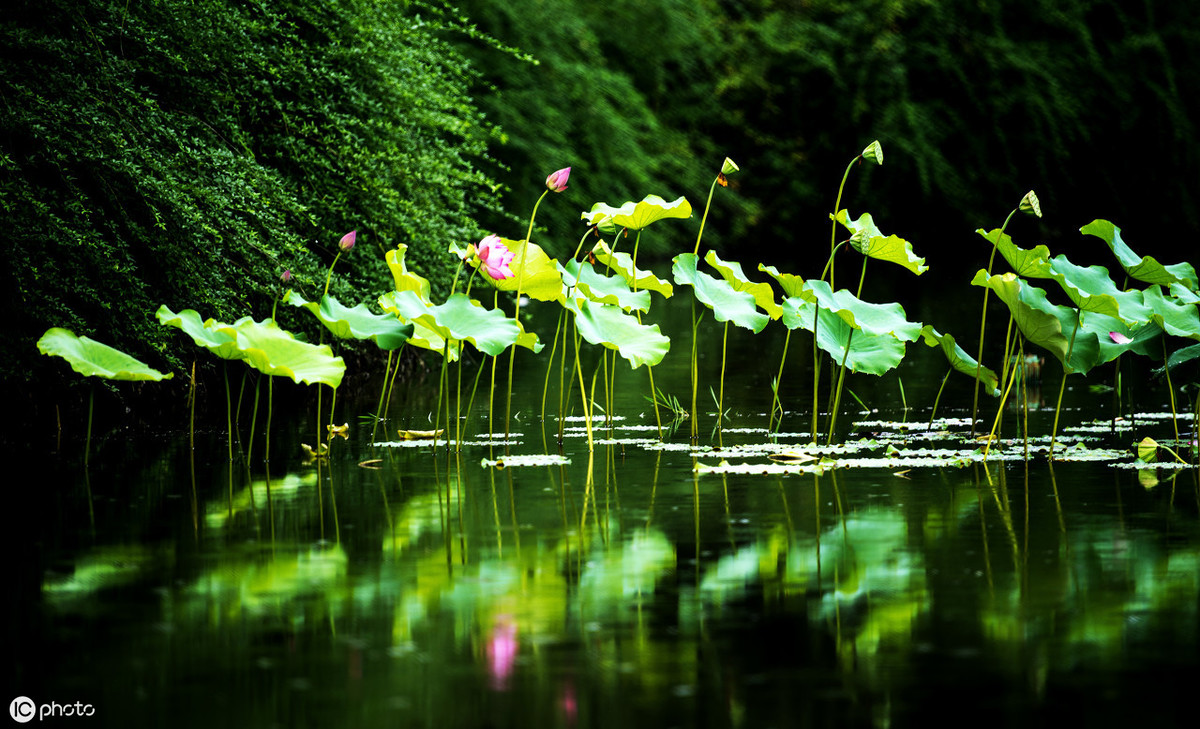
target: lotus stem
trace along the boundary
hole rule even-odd
[[[698,331],[699,319],[696,314],[695,307],[695,298],[692,302],[692,335],[691,368],[692,381],[691,394],[691,438],[692,442],[698,441],[697,403],[698,365]]]
[[[723,426],[724,410],[723,405],[724,381],[726,365],[727,340],[729,328],[729,322],[725,322],[722,343],[722,350],[721,373],[719,383],[718,408],[717,419],[717,431],[719,440],[723,437]]]
[[[252,407],[252,416],[249,431],[249,435],[245,459],[248,468],[252,458],[252,452],[255,434],[255,428],[261,388],[261,379],[256,376],[255,383],[255,390],[254,403]]]
[[[344,251],[339,249],[329,269],[323,292],[323,297],[327,295],[329,286],[330,285],[332,272],[337,262]]]
[[[387,394],[384,401],[382,417],[385,422],[388,418],[388,414],[390,410],[390,404],[394,390],[395,381],[401,366],[400,358],[402,355],[402,349],[396,351],[401,352],[397,357],[396,366],[393,368],[390,381],[387,385]]]
[[[995,436],[1005,404],[1014,382],[1017,371],[1017,368],[1012,368],[1008,375],[1007,381],[1001,399],[996,417],[984,448],[984,459],[989,454],[991,445]]]
[[[1077,310],[1077,319],[1063,364],[1063,377],[1061,381],[1052,429],[1052,436],[1050,445],[1049,458],[1053,460],[1056,442],[1057,430],[1062,401],[1065,390],[1065,384],[1068,374],[1068,369],[1075,339],[1081,322],[1082,310]],[[1024,363],[1020,362],[1013,370],[1019,370],[1024,376]]]
[[[553,369],[553,364],[557,351],[559,339],[567,309],[563,309],[559,314],[554,335],[552,342],[552,348],[547,365],[541,404],[541,419],[545,421],[546,406],[550,376]]]
[[[437,439],[436,433],[439,429],[441,421],[443,396],[446,395],[446,373],[449,351],[450,337],[444,338],[442,365],[439,373],[438,388],[438,399],[435,409],[433,446],[436,451]],[[447,420],[447,442],[449,434],[449,424]]]
[[[831,289],[834,288],[834,268],[833,264],[835,251],[837,246],[835,245],[837,226],[836,216],[840,209],[840,203],[848,176],[853,168],[862,158],[861,153],[850,161],[846,169],[838,189],[833,212],[833,218],[831,234],[831,250],[829,262],[827,266],[830,276],[830,283]],[[822,274],[822,280],[824,280],[824,274]]]
[[[654,382],[653,365],[647,362],[647,368],[658,436],[660,441],[663,441],[661,414],[660,416],[659,405]],[[637,261],[640,242],[641,230],[639,229],[635,238],[634,250],[631,261],[633,282],[631,286],[633,293],[637,294]],[[642,325],[641,310],[634,309],[638,323]]]
[[[594,451],[594,444],[592,426],[592,417],[582,371],[580,359],[579,342],[578,334],[576,334],[575,341],[575,362],[576,372],[578,376],[587,433],[589,454]],[[561,435],[562,421],[560,418],[560,444],[561,442]]]
[[[227,439],[230,479],[228,487],[228,499],[229,517],[232,518],[233,514],[233,488],[232,475],[233,453],[232,445],[233,437],[232,401],[228,378],[227,367],[227,361],[222,361],[222,370],[225,389],[227,409]]]
[[[945,386],[954,368],[949,368],[945,376],[944,376],[938,391],[933,406],[929,422],[929,429],[932,430],[934,421],[936,417],[936,412]]]
[[[90,451],[90,440],[92,431],[94,396],[94,387],[89,388],[88,412],[87,429],[85,443],[85,448],[84,461],[85,471],[89,469]],[[189,405],[191,398],[189,394]]]
[[[987,312],[990,289],[984,286],[984,296],[980,324],[979,341],[976,360],[977,364],[982,368],[986,316]],[[1018,207],[1009,213],[1000,229],[1000,234],[990,254],[987,272],[989,279],[992,274],[995,254],[999,244],[1009,223],[1014,215],[1019,211]],[[978,410],[979,392],[979,371],[977,368],[974,386],[974,391],[972,413],[972,437],[974,437]]]
[[[836,422],[840,409],[840,401],[843,385],[845,373],[845,362],[849,352],[855,330],[851,329],[847,339],[846,349],[839,365],[839,370],[837,383],[835,389],[835,396],[833,405],[829,417],[829,430],[827,438],[827,445],[832,444]]]
[[[268,375],[268,411],[266,429],[264,437],[264,462],[269,464],[270,460],[270,433],[273,411],[273,377]],[[268,495],[269,493],[269,483],[268,485]]]
[[[521,299],[525,266],[536,214],[541,202],[551,190],[547,189],[538,198],[531,214],[517,272],[517,285],[514,302],[514,320],[519,326]],[[505,430],[505,440],[509,440],[511,411],[512,387],[514,364],[518,347],[514,344],[510,349],[507,376]]]
[[[376,414],[372,430],[371,439],[374,443],[376,430],[382,416],[384,400],[388,389],[389,376],[394,352],[394,350],[389,350],[383,380],[379,401],[376,410]]]
[[[1169,397],[1172,415],[1172,424],[1176,443],[1179,443],[1178,417],[1175,393],[1171,378],[1169,363],[1169,358],[1166,346],[1166,339],[1165,334],[1162,339],[1162,343],[1164,362],[1164,373],[1168,387]]]
[[[789,327],[786,335],[780,362],[778,373],[775,379],[775,385],[773,389],[773,396],[772,409],[770,414],[768,432],[769,433],[774,431],[775,419],[776,412],[779,412],[779,419],[782,426],[783,410],[779,396],[779,389],[782,383],[782,377],[792,331]]]

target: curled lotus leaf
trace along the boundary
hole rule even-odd
[[[413,334],[414,325],[400,322],[396,317],[371,312],[363,303],[350,307],[343,306],[335,297],[323,295],[319,303],[308,301],[291,289],[284,298],[288,304],[308,310],[328,329],[336,336],[343,339],[372,340],[382,351],[394,350],[404,345]]]
[[[47,330],[37,342],[38,349],[43,354],[61,357],[67,361],[75,372],[85,376],[93,376],[111,380],[134,381],[159,381],[173,378],[173,373],[165,374],[145,364],[133,357],[117,349],[84,336],[77,336],[71,330],[55,327]]]
[[[1121,237],[1121,229],[1109,221],[1101,219],[1097,219],[1079,229],[1082,234],[1098,237],[1107,244],[1128,276],[1145,283],[1169,286],[1177,283],[1192,291],[1197,291],[1199,281],[1195,269],[1188,263],[1165,265],[1160,263],[1152,257],[1142,257],[1131,250]]]
[[[604,234],[612,234],[623,228],[636,231],[644,229],[653,223],[666,218],[686,219],[692,216],[692,207],[684,196],[670,202],[657,195],[648,195],[641,201],[636,203],[629,201],[615,208],[605,203],[596,203],[590,211],[581,214],[581,219],[598,227]]]
[[[982,268],[977,273],[971,283],[991,290],[1005,303],[1022,334],[1027,340],[1047,350],[1063,365],[1066,372],[1086,373],[1099,362],[1099,343],[1096,334],[1080,326],[1080,312],[1072,308],[1053,304],[1048,301],[1045,291],[1010,273],[989,276]]]
[[[590,262],[579,262],[572,259],[565,267],[559,266],[565,288],[574,287],[588,299],[605,304],[615,305],[627,312],[635,309],[644,312],[650,309],[650,293],[646,291],[633,292],[622,277],[616,276],[606,276],[598,272]]]
[[[790,329],[802,328],[812,333],[815,319],[817,323],[817,346],[839,363],[844,362],[851,371],[881,375],[899,365],[905,355],[905,342],[890,334],[873,334],[855,329],[844,319],[836,313],[802,297],[790,297],[783,302],[782,322]]]
[[[604,241],[600,241],[594,248],[592,252],[596,259],[625,280],[632,290],[636,291],[647,290],[661,294],[665,298],[670,298],[673,294],[673,287],[670,282],[660,279],[651,272],[635,268],[630,254],[612,251]]]
[[[389,292],[383,296],[388,299],[387,307],[404,320],[419,323],[444,340],[457,340],[469,342],[486,354],[493,356],[498,355],[510,346],[522,346],[537,353],[542,347],[535,333],[525,332],[520,324],[499,310],[485,308],[478,302],[461,293],[454,294],[442,305],[426,306],[413,291]]]
[[[587,300],[566,299],[563,306],[572,313],[579,333],[587,342],[614,350],[635,369],[643,364],[654,366],[662,361],[670,347],[670,339],[663,334],[657,324],[642,324],[634,317],[621,311],[618,307]]]
[[[863,213],[857,220],[850,220],[849,210],[840,210],[834,219],[853,234],[859,236],[859,240],[851,244],[864,256],[897,264],[919,276],[928,269],[924,257],[917,257],[910,242],[895,235],[884,235],[874,223],[871,214]]]
[[[156,313],[157,320],[164,326],[172,326],[180,329],[192,338],[196,345],[205,348],[222,359],[231,360],[243,359],[244,355],[234,335],[221,331],[222,327],[229,326],[211,319],[203,320],[195,310],[185,309],[178,313],[173,312],[168,306],[162,304]]]
[[[915,341],[922,335],[922,324],[907,321],[903,307],[899,303],[879,304],[864,302],[846,289],[832,290],[826,281],[809,280],[802,289],[801,298],[817,302],[822,308],[839,316],[852,328],[873,335],[888,335],[905,342]]]
[[[1050,249],[1044,245],[1038,245],[1031,249],[1024,249],[1017,246],[1007,234],[1002,234],[999,228],[987,231],[981,228],[975,231],[995,247],[1012,268],[1016,275],[1025,278],[1050,278]]]
[[[517,241],[501,238],[501,242],[515,255],[509,266],[515,275],[505,279],[494,279],[489,276],[485,267],[480,267],[478,259],[469,261],[470,265],[477,267],[480,275],[500,291],[515,292],[519,289],[522,294],[536,300],[549,302],[558,300],[562,290],[562,281],[557,261],[550,258],[540,246],[527,241]]]
[[[379,297],[378,302],[382,309],[412,326],[413,331],[408,341],[408,346],[414,346],[441,354],[446,351],[446,338],[431,325],[432,321],[422,318],[432,304],[422,299],[419,293],[413,290],[387,292]],[[448,355],[450,362],[458,359],[460,343],[452,340],[449,344]]]
[[[1162,359],[1162,347],[1159,342],[1164,330],[1153,321],[1131,327],[1119,319],[1101,314],[1090,313],[1083,316],[1080,323],[1081,331],[1089,332],[1095,336],[1099,347],[1098,364],[1102,364],[1112,361],[1125,352],[1131,352],[1156,359]],[[1113,334],[1119,335],[1116,339]]]
[[[782,308],[775,302],[774,292],[769,284],[760,282],[752,282],[746,278],[740,263],[720,259],[714,251],[709,251],[705,257],[705,261],[720,273],[726,282],[735,290],[748,293],[753,296],[758,307],[765,311],[771,319],[778,320],[782,314]]]
[[[325,384],[335,388],[339,386],[345,371],[345,363],[341,357],[334,356],[330,347],[326,345],[316,345],[298,340],[292,333],[283,329],[272,319],[257,321],[250,317],[244,317],[232,324],[218,325],[218,331],[235,337],[244,355],[242,359],[248,365],[268,375],[287,377],[298,383]]]
[[[776,280],[783,290],[785,298],[790,297],[799,296],[803,288],[805,281],[802,277],[793,274],[780,272],[773,266],[764,265],[760,263],[757,269],[766,273]]]
[[[761,331],[769,321],[769,317],[757,311],[754,296],[748,293],[735,290],[730,284],[721,279],[717,279],[697,270],[698,257],[690,252],[676,256],[673,260],[673,273],[676,284],[691,286],[697,300],[712,310],[717,321],[730,322],[757,333]]]
[[[1099,313],[1118,318],[1130,325],[1135,325],[1151,320],[1151,311],[1145,304],[1141,291],[1121,291],[1110,277],[1107,269],[1102,266],[1083,267],[1073,263],[1063,254],[1052,259],[1050,275],[1081,311]]]
[[[409,271],[405,259],[407,248],[407,244],[401,244],[395,249],[387,251],[385,259],[393,277],[396,291],[412,290],[416,292],[423,301],[430,302],[431,286],[429,280]]]
[[[1189,304],[1181,301],[1177,298],[1164,296],[1159,286],[1151,286],[1143,292],[1144,301],[1151,310],[1153,322],[1169,334],[1200,341],[1200,313],[1195,304]]]
[[[994,396],[998,396],[1002,393],[999,388],[999,379],[994,371],[986,367],[982,366],[957,343],[953,335],[941,333],[931,325],[926,325],[920,330],[924,341],[927,346],[940,348],[950,365],[954,370],[973,378],[978,374],[980,383]]]

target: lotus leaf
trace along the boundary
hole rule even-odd
[[[461,293],[453,294],[443,305],[427,306],[410,290],[385,294],[381,299],[387,298],[387,307],[403,319],[421,325],[443,339],[467,341],[473,344],[481,351],[494,357],[515,344],[536,352],[543,347],[534,333],[525,332],[522,326],[498,309],[486,309],[478,302]]]
[[[1052,259],[1050,275],[1081,311],[1099,313],[1118,318],[1132,326],[1149,320],[1152,314],[1144,302],[1142,293],[1137,291],[1121,291],[1109,276],[1107,269],[1101,266],[1080,267],[1070,262],[1064,254]]]
[[[778,320],[782,314],[782,309],[775,301],[773,291],[769,284],[749,281],[744,274],[740,263],[724,261],[718,257],[715,251],[709,251],[705,257],[705,261],[720,273],[726,282],[737,291],[742,291],[752,295],[758,307],[765,311],[771,319]]]
[[[135,381],[159,381],[173,378],[173,373],[164,374],[121,351],[84,336],[78,336],[69,330],[55,327],[47,330],[37,343],[39,351],[43,354],[65,358],[74,371],[85,376],[94,376],[112,380]]]
[[[1194,304],[1181,303],[1178,299],[1165,297],[1158,286],[1152,286],[1143,292],[1145,304],[1151,309],[1153,321],[1166,332],[1174,336],[1184,337],[1200,341],[1200,313]]]
[[[891,334],[872,334],[855,329],[836,313],[800,297],[791,297],[783,302],[783,322],[789,329],[802,328],[811,332],[814,324],[814,311],[818,311],[817,345],[840,364],[845,356],[845,365],[853,371],[881,375],[894,368],[902,361],[905,351],[905,343]]]
[[[576,326],[581,336],[588,342],[615,350],[635,368],[643,364],[654,366],[660,363],[669,349],[670,339],[661,333],[658,325],[647,325],[639,323],[636,318],[622,312],[619,308],[585,300],[568,300],[563,305],[574,314]]]
[[[1150,346],[1150,342],[1157,342],[1164,331],[1154,322],[1148,322],[1131,328],[1119,319],[1100,314],[1090,313],[1082,317],[1080,324],[1080,331],[1089,333],[1095,336],[1099,349],[1097,364],[1102,364],[1112,361],[1125,352],[1130,351],[1140,355],[1161,359],[1162,353],[1161,346]],[[1112,333],[1122,335],[1126,341],[1118,342],[1113,339]]]
[[[606,276],[596,271],[591,263],[571,260],[564,269],[560,264],[559,269],[562,275],[565,289],[574,286],[590,300],[605,304],[615,305],[627,312],[636,309],[643,312],[648,311],[650,306],[650,293],[646,291],[632,292],[623,278],[616,276]]]
[[[903,307],[899,303],[875,304],[862,301],[845,289],[831,291],[829,284],[824,281],[809,280],[803,287],[801,298],[818,302],[822,308],[840,316],[852,329],[861,330],[872,335],[889,335],[906,342],[916,341],[921,335],[922,324],[907,321]]]
[[[985,231],[981,228],[975,231],[983,237],[997,249],[1012,268],[1016,275],[1025,278],[1047,278],[1051,277],[1050,268],[1050,249],[1044,245],[1038,245],[1031,249],[1023,249],[1015,245],[1010,236],[1001,233],[1000,229]]]
[[[297,340],[292,333],[282,329],[273,319],[258,322],[249,317],[244,317],[233,324],[215,325],[219,332],[235,337],[244,355],[242,359],[250,366],[268,375],[288,377],[297,383],[324,384],[335,388],[340,385],[345,369],[343,358],[334,356],[328,345],[315,345]]]
[[[211,319],[202,322],[199,314],[191,309],[185,309],[177,314],[163,304],[156,313],[156,317],[162,325],[180,328],[193,339],[196,345],[203,347],[222,359],[231,360],[243,359],[244,355],[237,342],[236,337],[219,330],[227,325]]]
[[[999,396],[1001,393],[998,385],[999,379],[994,371],[986,367],[981,367],[978,362],[958,345],[953,335],[940,333],[931,325],[925,325],[920,331],[926,345],[933,347],[939,347],[953,369],[970,377],[974,378],[978,372],[979,380],[988,391],[992,392],[993,396]]]
[[[1099,351],[1097,335],[1080,326],[1072,345],[1071,336],[1080,320],[1077,310],[1052,304],[1048,301],[1044,290],[1033,286],[1011,273],[988,276],[985,270],[979,270],[972,281],[972,285],[989,288],[1006,304],[1023,336],[1029,341],[1050,351],[1063,365],[1065,371],[1085,373],[1098,363]],[[1066,358],[1070,352],[1069,364]]]
[[[698,259],[696,255],[688,253],[677,255],[673,260],[673,273],[676,284],[692,286],[696,299],[713,310],[716,320],[722,322],[730,322],[758,333],[769,323],[769,317],[757,311],[754,296],[748,293],[738,291],[725,281],[716,279],[696,270]]]
[[[422,300],[419,293],[413,290],[387,292],[379,297],[378,302],[382,309],[413,325],[413,332],[407,344],[439,353],[445,352],[446,339],[424,320],[412,316],[421,317],[432,304]],[[457,360],[459,355],[459,343],[451,340],[448,352],[450,362]]]
[[[430,282],[425,278],[408,271],[405,260],[407,245],[401,243],[397,248],[387,252],[385,259],[393,276],[396,291],[412,290],[416,292],[423,301],[430,302],[431,290]]]
[[[363,303],[351,308],[344,307],[335,297],[323,295],[319,303],[307,301],[293,290],[288,292],[285,300],[294,306],[304,308],[312,313],[336,336],[343,339],[372,340],[382,350],[394,350],[404,345],[413,333],[414,325],[401,323],[393,316],[373,314]]]
[[[480,268],[477,258],[470,263],[478,268],[481,275],[500,291],[516,292],[519,287],[522,294],[540,301],[555,301],[559,299],[562,289],[562,282],[557,262],[549,257],[539,245],[524,241],[515,241],[501,238],[502,243],[515,255],[510,265],[514,275],[510,278],[496,280],[487,275],[486,268]]]
[[[582,213],[580,217],[591,225],[596,225],[604,234],[612,234],[623,228],[636,231],[644,229],[653,223],[666,218],[686,219],[692,216],[691,204],[682,196],[669,203],[658,195],[648,195],[642,201],[635,203],[629,200],[617,209],[604,203],[596,203],[589,212]]]
[[[647,290],[656,292],[669,299],[673,294],[673,288],[671,283],[657,277],[652,272],[636,269],[629,254],[622,252],[613,252],[604,241],[600,241],[593,250],[593,254],[599,262],[604,264],[622,278],[635,290]]]
[[[784,292],[785,298],[790,297],[799,296],[805,282],[802,277],[792,274],[779,272],[774,266],[768,266],[760,263],[757,269],[773,277],[779,284]]]
[[[1170,284],[1170,291],[1171,295],[1182,303],[1189,304],[1200,304],[1200,295],[1182,285],[1182,284]]]
[[[1167,360],[1167,365],[1168,369],[1172,370],[1184,364],[1200,358],[1200,344],[1189,346],[1171,353]]]
[[[1098,219],[1080,228],[1081,233],[1098,237],[1106,242],[1128,276],[1142,282],[1167,286],[1177,283],[1192,291],[1196,291],[1198,287],[1198,277],[1193,267],[1187,263],[1164,265],[1151,257],[1141,257],[1131,250],[1121,237],[1119,228],[1109,221]]]
[[[866,239],[865,243],[851,243],[859,252],[868,257],[897,264],[918,275],[928,270],[924,258],[916,256],[909,241],[894,235],[884,235],[874,223],[871,214],[865,212],[856,220],[850,220],[848,210],[840,210],[835,220],[849,230],[853,235],[861,232]]]

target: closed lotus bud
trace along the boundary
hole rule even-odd
[[[877,164],[882,165],[883,163],[883,151],[879,141],[875,140],[863,150],[861,157],[867,160],[876,162]]]
[[[342,252],[347,252],[354,247],[356,240],[356,230],[352,230],[341,238],[338,245]]]
[[[292,278],[292,274],[290,269],[282,272],[280,279],[283,284],[289,284]]]
[[[1025,213],[1034,215],[1040,219],[1042,215],[1039,201],[1035,192],[1031,189],[1022,199],[1019,206],[1020,211]]]
[[[721,170],[721,174],[728,175],[739,170],[739,167],[728,156],[724,160]]]
[[[572,168],[568,167],[556,171],[550,174],[546,179],[545,184],[549,190],[558,193],[566,189],[571,170]]]

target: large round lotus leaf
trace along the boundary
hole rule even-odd
[[[407,290],[387,292],[379,297],[378,302],[381,308],[413,326],[413,332],[408,342],[408,346],[415,346],[441,354],[446,351],[450,362],[456,361],[459,355],[460,343],[452,340],[447,351],[445,337],[435,329],[431,315],[428,320],[422,318],[432,304],[422,299],[417,290]],[[411,313],[414,318],[405,315],[405,310]]]
[[[524,331],[521,325],[498,309],[486,309],[462,293],[453,294],[444,304],[436,306],[426,306],[413,291],[390,292],[381,299],[381,305],[387,299],[385,307],[394,312],[403,319],[425,327],[444,339],[472,342],[481,352],[494,356],[514,345],[525,347],[535,352],[540,351],[543,346],[534,333]]]
[[[591,301],[567,299],[563,306],[575,315],[575,324],[581,336],[588,342],[615,350],[635,368],[643,364],[654,366],[660,363],[669,349],[670,341],[661,331],[657,325],[640,324],[635,317],[624,313],[619,308]]]
[[[1197,290],[1198,284],[1197,274],[1192,266],[1187,263],[1164,265],[1153,258],[1139,256],[1126,245],[1121,237],[1119,228],[1109,221],[1098,219],[1080,228],[1081,233],[1098,237],[1106,242],[1124,270],[1130,277],[1149,284],[1159,284],[1167,286],[1178,283],[1193,291]]]
[[[596,271],[591,263],[572,260],[559,269],[563,276],[564,288],[575,287],[584,297],[599,303],[615,305],[627,312],[636,309],[645,313],[650,307],[650,293],[646,291],[633,292],[624,279],[618,276],[606,276]]]
[[[325,384],[335,388],[339,386],[345,371],[345,364],[342,358],[334,356],[328,345],[315,345],[297,340],[293,334],[281,328],[272,318],[259,322],[249,317],[245,317],[230,325],[221,325],[218,331],[234,336],[245,355],[243,359],[248,365],[268,375],[287,377],[298,383]]]
[[[61,328],[50,328],[37,342],[38,350],[44,354],[65,358],[75,372],[85,376],[94,376],[112,380],[135,381],[159,381],[172,378],[174,374],[165,374],[148,366],[124,352],[84,336],[78,336],[69,330]]]
[[[725,281],[736,290],[748,293],[753,296],[758,307],[764,310],[772,320],[779,319],[782,313],[781,307],[776,303],[773,290],[769,284],[760,282],[751,282],[745,275],[740,263],[731,261],[725,261],[719,258],[715,251],[709,251],[705,257],[705,261],[720,273]]]
[[[1101,266],[1082,267],[1073,263],[1064,255],[1059,255],[1051,261],[1050,277],[1059,283],[1063,290],[1079,309],[1085,312],[1094,312],[1119,318],[1131,326],[1151,320],[1151,312],[1144,301],[1141,291],[1121,291],[1109,276],[1107,269]]]
[[[717,321],[730,322],[758,333],[769,323],[769,317],[758,312],[754,296],[748,293],[737,291],[726,281],[714,278],[696,270],[698,257],[690,252],[676,256],[673,260],[673,275],[677,285],[688,285],[692,287],[696,299],[712,310]]]
[[[179,328],[193,339],[196,345],[207,349],[215,355],[223,359],[232,360],[244,359],[244,354],[238,344],[235,336],[220,330],[228,325],[209,319],[202,321],[200,316],[195,310],[186,309],[176,313],[163,304],[155,314],[161,325]]]
[[[487,273],[486,268],[479,266],[478,259],[471,261],[472,265],[478,267],[479,275],[500,291],[515,292],[519,289],[522,294],[540,301],[557,301],[562,292],[562,281],[556,260],[551,259],[539,245],[524,241],[517,241],[501,238],[502,243],[515,255],[509,266],[515,275],[505,279],[492,279]]]
[[[617,209],[604,203],[596,203],[589,212],[582,213],[581,218],[590,224],[595,225],[605,234],[611,234],[623,228],[636,231],[644,229],[653,223],[666,218],[686,219],[692,215],[692,208],[689,202],[682,196],[670,202],[657,195],[648,195],[642,201],[635,203],[629,200]]]
[[[603,264],[623,278],[630,287],[636,291],[647,290],[656,292],[669,299],[673,294],[673,288],[671,283],[657,277],[652,272],[639,269],[635,267],[631,257],[628,253],[612,251],[604,241],[600,241],[594,248],[592,252],[598,262]]]
[[[902,361],[905,353],[905,343],[890,334],[876,335],[856,330],[836,313],[800,297],[792,297],[783,302],[783,322],[789,329],[802,328],[808,331],[813,331],[815,317],[817,324],[817,345],[838,363],[844,362],[851,371],[881,375],[894,368]]]
[[[884,235],[874,223],[871,214],[865,212],[856,220],[850,220],[848,210],[840,210],[835,220],[849,230],[853,236],[861,233],[861,242],[852,242],[853,247],[865,256],[897,264],[918,275],[928,270],[924,258],[916,256],[909,241],[894,235]]]
[[[904,308],[899,303],[875,304],[862,301],[844,288],[833,292],[826,281],[810,280],[802,288],[801,298],[819,303],[821,307],[838,315],[852,328],[874,335],[889,335],[906,342],[914,341],[921,336],[921,324],[907,321]]]
[[[373,314],[363,303],[350,308],[344,306],[333,296],[323,295],[319,303],[307,301],[293,290],[288,292],[286,301],[294,306],[305,308],[312,313],[336,336],[342,339],[372,340],[382,350],[394,350],[404,345],[413,334],[413,325],[402,323],[393,316]]]
[[[1186,303],[1174,297],[1165,297],[1158,286],[1151,286],[1143,292],[1145,304],[1151,308],[1153,322],[1171,335],[1185,337],[1200,341],[1200,312],[1195,304]]]
[[[1023,249],[1017,246],[1007,234],[1002,235],[1000,229],[986,231],[981,228],[975,232],[994,245],[1011,267],[1016,275],[1025,278],[1047,278],[1051,277],[1050,268],[1050,252],[1048,247],[1044,245],[1038,245],[1031,249]]]
[[[776,280],[784,291],[785,298],[798,296],[803,288],[805,281],[802,277],[793,274],[780,272],[773,266],[769,266],[759,263],[758,270],[766,273]]]

